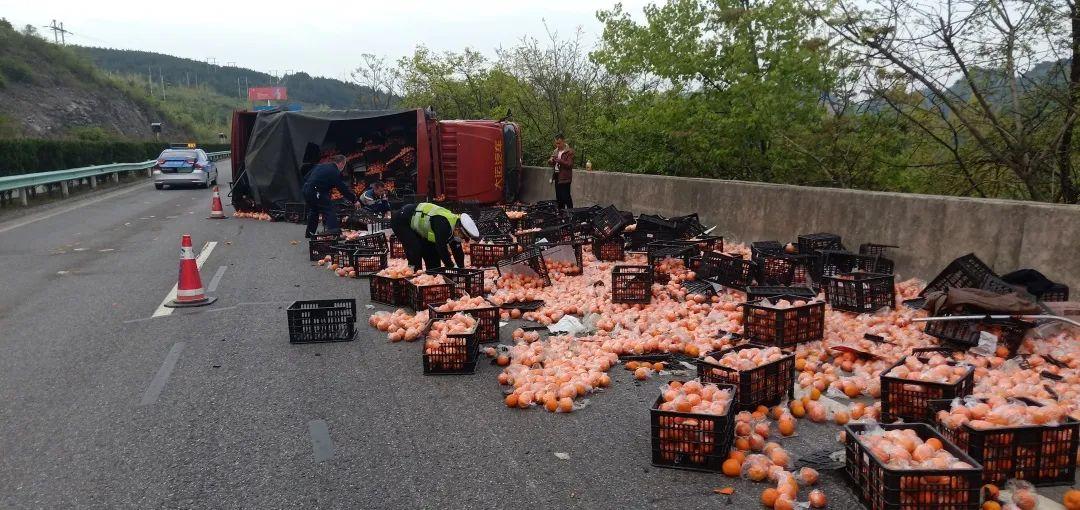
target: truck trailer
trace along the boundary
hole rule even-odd
[[[301,188],[305,174],[314,165],[341,153],[348,158],[356,192],[378,180],[384,182],[403,200],[471,203],[482,205],[516,201],[518,197],[522,162],[520,127],[513,122],[489,120],[439,120],[427,109],[409,109],[389,111],[339,111],[317,112],[278,111],[235,111],[232,125],[232,205],[240,210],[271,210],[290,202],[302,202]]]

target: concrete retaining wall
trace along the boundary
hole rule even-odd
[[[974,252],[1000,274],[1019,268],[1036,268],[1052,279],[1069,285],[1074,296],[1080,296],[1080,207],[1005,200],[964,198],[780,185],[737,181],[575,170],[572,194],[576,206],[613,204],[624,210],[669,216],[698,212],[704,225],[717,225],[717,233],[728,239],[746,242],[761,240],[794,241],[798,233],[829,232],[840,235],[850,250],[865,242],[900,245],[900,249],[892,251],[897,273],[903,277],[931,278],[955,257]],[[524,171],[523,199],[528,202],[554,198],[554,187],[549,182],[551,169],[528,166]]]

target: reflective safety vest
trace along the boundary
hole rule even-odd
[[[451,230],[455,228],[460,218],[460,216],[443,207],[430,203],[421,203],[416,205],[416,210],[410,221],[410,227],[422,237],[433,243],[436,241],[435,234],[430,223],[431,218],[435,216],[441,216],[448,220]]]

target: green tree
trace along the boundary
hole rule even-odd
[[[814,36],[814,18],[793,0],[671,0],[661,5],[651,4],[644,9],[645,23],[638,23],[618,5],[597,15],[604,24],[603,45],[593,56],[613,74],[633,76],[644,88],[650,107],[644,111],[670,133],[666,144],[675,151],[705,151],[698,155],[668,154],[671,161],[680,160],[695,166],[673,172],[772,181],[776,163],[787,157],[787,151],[779,142],[779,133],[795,127],[817,124],[825,113],[820,99],[836,79],[824,41]]]

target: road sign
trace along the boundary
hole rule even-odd
[[[287,100],[287,94],[286,87],[254,87],[248,89],[248,100],[252,101]]]

